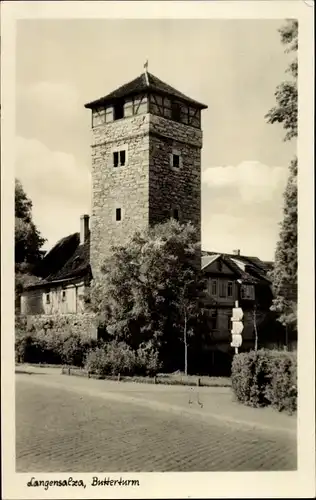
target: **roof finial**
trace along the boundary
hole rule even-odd
[[[146,59],[146,61],[144,65],[144,69],[145,71],[144,70],[146,81],[146,83],[149,87],[148,71],[148,59]]]

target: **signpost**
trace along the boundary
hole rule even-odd
[[[243,317],[243,313],[242,309],[238,306],[238,301],[236,301],[235,304],[235,308],[233,308],[232,313],[231,322],[232,320],[232,327],[231,331],[232,335],[232,341],[230,345],[235,348],[235,354],[238,354],[238,349],[242,344],[242,336],[241,334],[244,328],[243,322],[241,321]]]

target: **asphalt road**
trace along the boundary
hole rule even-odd
[[[267,429],[244,427],[216,419],[201,419],[194,415],[189,418],[180,412],[163,411],[156,408],[131,402],[108,399],[76,389],[49,386],[46,375],[16,374],[16,472],[88,472],[213,471],[283,471],[296,469],[296,436]]]

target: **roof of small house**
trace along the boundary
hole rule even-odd
[[[38,283],[25,288],[27,289],[43,287],[47,287],[58,282],[62,282],[85,277],[91,275],[90,260],[90,238],[89,236],[84,244],[80,244],[80,233],[75,233],[61,239],[44,257],[35,271],[36,275],[42,278]]]
[[[270,283],[270,279],[268,273],[273,267],[273,263],[262,261],[259,258],[226,253],[220,254],[213,252],[208,252],[204,251],[202,257],[202,269],[205,269],[219,257],[235,272],[239,279],[245,283],[254,284],[264,281]]]
[[[200,109],[206,109],[207,106],[195,100],[190,98],[166,83],[162,81],[151,73],[147,72],[142,74],[133,80],[125,84],[108,94],[94,101],[85,104],[85,108],[93,109],[97,107],[117,100],[126,97],[137,94],[141,92],[150,90],[161,94],[175,97]]]

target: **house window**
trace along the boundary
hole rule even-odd
[[[210,313],[210,326],[211,330],[216,330],[217,328],[217,311],[215,310],[211,310]]]
[[[121,210],[121,208],[116,208],[116,221],[121,221],[122,217]]]
[[[226,284],[227,285],[225,281],[220,281],[219,286],[219,296],[222,298],[226,298],[227,294],[227,288]]]
[[[124,116],[124,103],[122,102],[118,102],[114,107],[114,120],[122,119]]]
[[[243,285],[241,288],[241,298],[244,299],[254,299],[254,287],[251,285]]]
[[[227,319],[228,323],[228,327],[229,333],[232,329],[232,325],[231,316],[228,316]]]
[[[227,285],[227,295],[228,297],[232,297],[233,295],[233,282],[229,281]]]
[[[62,301],[65,301],[66,299],[66,290],[62,290]]]
[[[211,295],[213,296],[217,296],[217,280],[212,279],[211,282]]]
[[[176,154],[173,154],[172,157],[172,164],[173,168],[179,168],[180,166],[180,155]]]
[[[46,293],[46,304],[50,304],[50,293]]]

